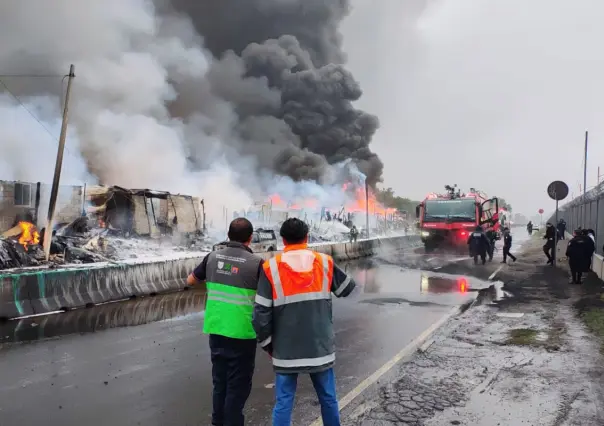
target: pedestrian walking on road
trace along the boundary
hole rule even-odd
[[[504,235],[503,254],[503,259],[502,263],[507,263],[507,258],[508,256],[513,260],[511,261],[516,262],[517,258],[510,252],[512,245],[512,236],[510,230],[506,227],[503,231]]]
[[[576,230],[573,237],[567,245],[566,254],[569,260],[569,267],[571,271],[572,283],[577,284],[581,284],[583,272],[584,274],[590,271],[592,257],[595,250],[595,245],[587,233],[580,230]]]
[[[477,226],[474,232],[470,234],[467,243],[469,247],[470,255],[474,260],[474,264],[478,264],[478,257],[480,256],[483,266],[486,262],[486,258],[491,249],[490,242],[482,228],[483,227]]]
[[[543,250],[548,259],[547,264],[553,264],[553,252],[556,248],[557,241],[558,237],[558,233],[556,228],[549,222],[546,225],[546,231],[544,237],[547,240],[543,247]]]
[[[272,426],[290,426],[298,377],[299,374],[309,374],[320,402],[322,419],[325,426],[340,426],[340,421],[334,372],[335,350],[331,293],[340,298],[348,296],[355,287],[354,281],[335,265],[331,256],[308,250],[308,225],[296,218],[290,218],[283,223],[280,232],[285,247],[284,252],[264,262],[254,309],[253,324],[261,346],[271,357],[276,376],[275,383],[276,403],[273,411]]]
[[[492,226],[485,233],[489,241],[489,247],[487,252],[488,254],[489,261],[492,261],[494,256],[495,246],[496,242],[499,237],[497,233]]]
[[[203,333],[208,334],[211,353],[213,384],[213,399],[212,426],[244,426],[243,409],[251,391],[257,345],[256,334],[252,325],[253,304],[262,267],[262,259],[253,254],[249,246],[252,239],[253,225],[246,218],[237,218],[232,221],[229,227],[226,247],[208,254],[188,278],[187,282],[191,285],[205,282],[207,289],[207,300],[204,319]]]
[[[355,225],[352,225],[351,229],[350,227],[350,243],[355,242],[357,241],[358,235],[358,230]]]
[[[566,223],[564,219],[560,219],[557,225],[557,229],[559,234],[559,238],[562,240],[565,240],[566,227]]]
[[[533,230],[533,226],[532,221],[528,221],[530,222],[527,225],[527,231],[530,237],[531,234],[532,235]]]

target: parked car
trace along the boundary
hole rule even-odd
[[[255,230],[252,236],[252,241],[249,247],[255,252],[266,252],[277,251],[278,244],[276,235],[273,229],[259,229]],[[212,248],[213,251],[220,250],[226,246],[226,242],[222,242],[214,245]]]

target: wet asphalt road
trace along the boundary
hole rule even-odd
[[[60,424],[64,426],[129,425],[209,425],[211,410],[211,370],[207,338],[201,333],[205,295],[201,290],[181,293],[101,306],[49,316],[9,322],[0,326],[0,426],[17,425]],[[407,253],[384,259],[356,261],[344,265],[357,281],[357,290],[348,298],[334,301],[334,321],[337,337],[337,371],[339,396],[343,397],[431,325],[456,306],[474,297],[471,290],[489,285],[475,279],[436,275],[399,266],[426,262],[434,267],[458,259]],[[247,408],[247,424],[268,425],[273,400],[272,371],[268,358],[259,350],[253,389]],[[309,379],[304,377],[300,379],[294,425],[309,424],[320,414]]]

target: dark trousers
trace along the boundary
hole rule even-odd
[[[474,262],[474,264],[478,264],[478,257],[480,256],[482,264],[484,265],[486,263],[486,259],[487,253],[485,252],[481,252],[483,253],[476,254],[473,256]]]
[[[503,249],[503,260],[504,264],[507,260],[508,255],[513,261],[516,261],[517,259],[510,251],[511,247],[508,247],[504,246]]]
[[[543,250],[546,255],[548,259],[548,263],[551,263],[553,260],[553,251],[555,248],[555,244],[554,240],[548,240],[544,246],[543,245]]]
[[[571,269],[572,282],[577,284],[581,283],[582,277],[582,272],[578,272],[575,270]]]
[[[213,402],[212,425],[219,426],[244,426],[243,409],[252,389],[252,379],[255,366],[256,344],[256,339],[235,339],[217,335],[209,335],[211,353],[213,384]]]

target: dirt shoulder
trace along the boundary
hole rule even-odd
[[[600,352],[602,343],[595,334],[604,332],[602,282],[591,275],[583,286],[570,286],[562,257],[559,269],[547,266],[541,249],[542,240],[536,238],[526,243],[517,263],[510,265],[488,264],[481,268],[465,264],[456,264],[439,270],[446,273],[478,275],[485,279],[496,271],[495,279],[504,282],[503,290],[511,296],[499,301],[491,301],[486,291],[479,299],[484,304],[473,307],[444,326],[433,337],[433,343],[414,355],[409,362],[399,365],[388,383],[383,383],[362,399],[344,409],[344,425],[481,425],[604,425],[604,358]],[[563,254],[566,245],[561,241],[558,253]]]

